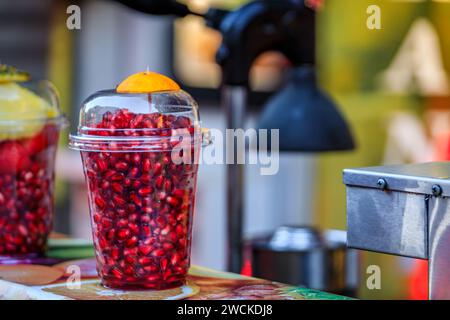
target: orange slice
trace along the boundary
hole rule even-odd
[[[116,91],[120,93],[148,93],[157,92],[172,91],[181,90],[178,84],[170,78],[158,73],[147,71],[134,74],[130,76],[120,83],[117,88]]]

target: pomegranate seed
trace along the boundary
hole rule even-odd
[[[157,266],[153,265],[148,265],[143,268],[146,272],[150,273],[154,273],[158,271],[160,269]],[[150,263],[149,264],[153,262],[153,259],[152,258],[148,258],[146,259],[150,259]]]
[[[151,246],[150,246],[143,245],[139,246],[139,252],[143,255],[145,256],[149,254],[153,249]]]
[[[115,182],[111,185],[113,189],[113,190],[117,192],[118,193],[122,193],[123,191],[123,186],[120,184],[116,182]]]
[[[121,161],[123,162],[117,162],[115,165],[116,170],[120,171],[124,171],[128,170],[128,163]]]
[[[142,206],[142,202],[140,198],[138,198],[135,194],[131,194],[130,197],[130,198],[136,205],[141,207]]]
[[[119,279],[122,278],[123,274],[117,269],[115,268],[111,270],[111,272],[115,277]]]
[[[172,266],[176,266],[178,263],[180,259],[180,255],[178,253],[174,253],[176,254],[173,254],[171,258],[171,262]]]
[[[128,226],[128,220],[126,219],[119,219],[117,223],[117,227],[122,228],[124,228]]]
[[[95,202],[97,206],[101,209],[104,209],[106,207],[106,203],[103,198],[102,198],[99,196],[95,198]]]
[[[166,180],[164,183],[164,189],[166,192],[170,192],[172,188],[172,182],[170,180]]]
[[[117,195],[114,195],[113,198],[114,201],[117,205],[122,206],[126,204],[126,203],[125,199]]]
[[[132,159],[133,164],[137,165],[140,164],[141,158],[139,154],[138,153],[134,153],[136,154],[133,154]]]
[[[180,224],[177,225],[175,230],[178,236],[182,236],[184,233],[184,229],[182,225]]]
[[[125,177],[124,176],[124,175],[120,173],[117,173],[111,176],[111,180],[116,182],[123,181]]]
[[[161,173],[162,169],[162,164],[158,162],[159,163],[155,163],[154,169],[154,173],[155,175],[159,175]]]
[[[96,163],[97,165],[98,170],[101,172],[103,172],[107,170],[108,168],[108,163],[105,161],[101,159],[97,159]]]
[[[150,187],[142,187],[142,188],[138,190],[138,194],[142,196],[145,196],[151,194],[153,191],[154,190]]]
[[[127,247],[131,247],[135,246],[138,242],[138,238],[135,236],[131,237],[131,238],[127,240],[126,245]]]
[[[153,258],[147,257],[142,257],[138,259],[139,264],[142,264],[140,265],[146,266],[152,263],[153,262]],[[157,270],[152,270],[157,268],[154,268],[150,271],[153,272]]]
[[[134,223],[130,223],[129,226],[130,231],[135,234],[138,234],[139,233],[139,229],[138,225]]]
[[[185,190],[180,189],[176,189],[172,192],[173,196],[174,196],[181,199],[185,196]]]
[[[174,248],[173,244],[169,242],[165,242],[164,244],[163,242],[163,248],[165,251],[169,251],[173,249]]]
[[[161,269],[164,271],[167,269],[168,261],[167,259],[162,259],[160,265],[161,265]]]
[[[165,251],[161,249],[157,249],[153,251],[152,254],[152,255],[156,257],[160,257],[165,255]]]
[[[172,206],[175,207],[179,205],[179,201],[178,199],[174,197],[169,196],[166,198],[166,202]]]
[[[151,231],[149,226],[144,226],[146,225],[142,226],[142,232],[144,236],[148,236],[151,235]]]
[[[135,167],[133,167],[130,171],[130,176],[134,178],[138,176],[139,174],[139,168]]]
[[[149,282],[154,282],[158,281],[160,277],[157,275],[150,275],[152,276],[148,276],[147,279]]]
[[[130,231],[127,229],[123,229],[119,230],[117,234],[118,238],[123,240],[124,239],[128,238],[130,234]]]
[[[111,250],[111,258],[115,260],[119,259],[120,253],[119,254],[119,249],[117,247],[113,247]]]
[[[146,158],[145,160],[144,158],[143,167],[143,172],[147,172],[146,173],[150,171],[151,167],[151,163],[150,159]]]
[[[161,188],[163,184],[164,178],[163,176],[158,176],[155,181],[155,186],[159,189]]]

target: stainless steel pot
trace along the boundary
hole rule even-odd
[[[273,234],[256,238],[247,243],[247,253],[251,253],[252,269],[252,275],[258,277],[280,282],[346,295],[355,296],[358,283],[358,256],[357,251],[346,248],[346,231],[330,230],[322,232],[312,227],[304,227],[282,226],[276,230]]]

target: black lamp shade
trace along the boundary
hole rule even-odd
[[[293,69],[288,82],[284,88],[268,101],[263,111],[258,124],[258,129],[280,129],[279,151],[315,152],[349,150],[354,149],[355,145],[347,123],[332,100],[318,88],[314,67],[304,66]]]

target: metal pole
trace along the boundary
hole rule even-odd
[[[243,251],[242,253],[243,233],[244,201],[244,164],[237,164],[237,148],[235,135],[227,135],[227,139],[232,139],[234,143],[227,142],[226,152],[227,164],[227,244],[226,252],[227,256],[227,269],[232,272],[241,273]],[[247,104],[247,88],[243,86],[224,86],[222,89],[222,104],[225,110],[227,119],[227,129],[233,129],[244,128],[246,104]],[[228,164],[230,159],[233,164]]]

